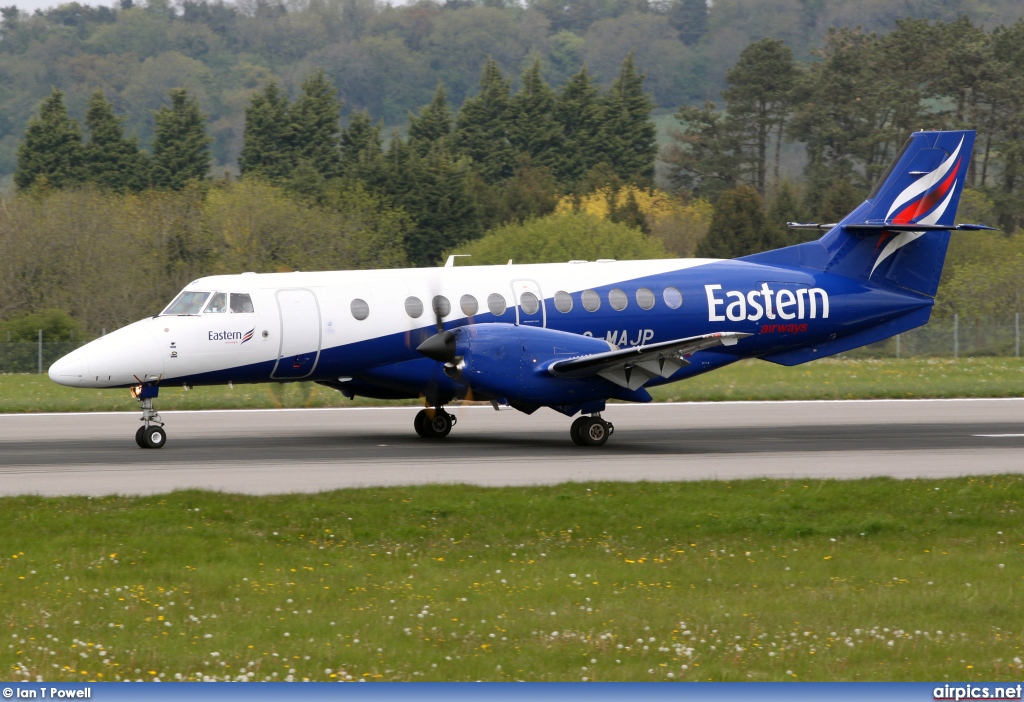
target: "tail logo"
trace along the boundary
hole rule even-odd
[[[896,224],[918,223],[925,224],[936,224],[948,208],[955,191],[956,179],[962,159],[959,155],[963,145],[963,137],[954,152],[933,171],[921,177],[901,192],[895,199],[886,216],[886,221]],[[885,246],[875,262],[868,277],[870,278],[879,265],[900,249],[922,236],[925,232],[904,231],[893,237]]]

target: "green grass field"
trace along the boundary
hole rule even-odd
[[[1015,358],[977,358],[969,359],[892,359],[824,360],[789,368],[762,361],[747,361],[686,381],[651,389],[657,401],[900,398],[1024,396],[1024,360]],[[175,387],[163,387],[158,403],[160,410],[388,405],[397,403],[362,399],[351,401],[338,392],[310,383],[242,385],[233,387],[201,387],[188,391]],[[135,411],[136,405],[126,390],[83,390],[59,386],[40,375],[0,375],[0,412]]]
[[[202,679],[343,680],[1019,680],[1022,674],[1020,599],[1024,569],[1024,478],[935,480],[773,481],[647,484],[598,483],[503,489],[448,486],[356,490],[259,498],[195,492],[140,498],[4,498],[0,507],[0,678],[36,680]]]

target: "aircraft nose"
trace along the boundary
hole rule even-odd
[[[48,372],[49,378],[54,382],[62,385],[75,386],[81,382],[85,372],[85,362],[80,353],[76,351],[61,358],[51,365]]]

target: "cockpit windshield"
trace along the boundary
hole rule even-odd
[[[162,313],[162,315],[198,315],[202,309],[205,302],[209,297],[211,293],[207,292],[183,291]]]

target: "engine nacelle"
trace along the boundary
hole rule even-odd
[[[613,397],[633,401],[648,401],[650,397],[645,390],[629,391],[599,377],[577,378],[555,378],[545,370],[553,361],[610,351],[611,346],[606,340],[544,328],[496,323],[465,326],[439,333],[422,344],[418,350],[429,357],[445,363],[445,373],[474,392],[525,409],[548,406],[564,411],[571,409],[573,413],[583,406]]]

